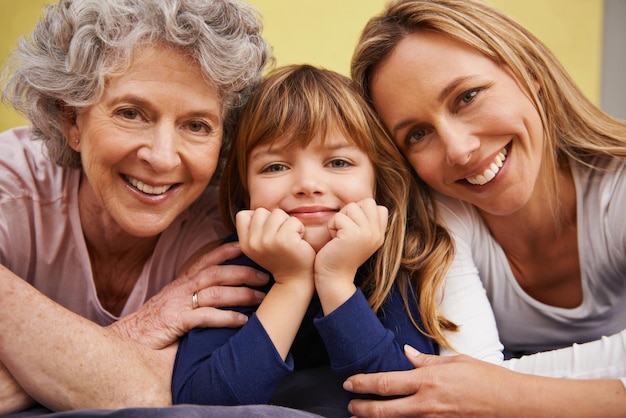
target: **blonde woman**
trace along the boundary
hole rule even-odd
[[[626,406],[626,330],[626,224],[622,219],[626,204],[626,124],[608,116],[587,100],[552,54],[536,37],[499,11],[478,0],[392,1],[380,16],[374,17],[366,26],[352,60],[352,76],[419,178],[436,193],[440,218],[454,237],[457,257],[476,267],[494,308],[498,329],[511,369],[548,376],[605,379],[586,381],[548,379],[514,373],[464,358],[436,359],[418,355],[416,365],[423,366],[401,375],[361,376],[348,380],[347,387],[359,392],[370,391],[385,378],[385,394],[411,395],[388,403],[353,403],[353,411],[360,416],[407,413],[418,416],[441,413],[484,416],[623,416]]]

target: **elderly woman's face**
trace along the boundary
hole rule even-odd
[[[147,47],[139,51],[131,67],[121,76],[110,80],[100,101],[78,113],[77,120],[66,129],[69,145],[81,154],[84,173],[80,194],[80,204],[95,209],[88,212],[99,213],[90,221],[101,222],[102,215],[134,236],[152,236],[161,232],[202,193],[207,186],[216,168],[222,139],[222,111],[217,93],[203,78],[199,65],[178,52],[161,47]]]

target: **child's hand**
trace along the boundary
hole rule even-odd
[[[284,281],[299,278],[311,278],[313,273],[313,265],[316,254],[310,244],[303,240],[304,226],[300,220],[294,217],[290,217],[287,213],[280,209],[276,209],[271,212],[263,208],[259,208],[255,210],[244,210],[237,213],[236,218],[236,226],[241,249],[249,257],[272,273],[276,282],[280,284]]]
[[[328,313],[345,301],[355,291],[354,280],[357,269],[381,246],[384,240],[388,219],[388,211],[386,207],[378,205],[373,199],[369,198],[358,202],[348,204],[330,220],[328,226],[332,239],[319,251],[315,260],[315,284],[325,312]],[[323,299],[335,301],[326,305]]]

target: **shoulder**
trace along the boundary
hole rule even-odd
[[[434,194],[436,203],[437,221],[447,229],[456,241],[463,240],[471,244],[472,241],[482,241],[485,233],[489,234],[483,221],[475,207],[469,203],[437,193]]]
[[[19,127],[0,133],[0,169],[3,173],[0,177],[0,198],[19,198],[29,195],[37,195],[39,199],[44,200],[57,198],[55,190],[61,190],[63,185],[65,169],[52,162],[46,156],[44,141],[32,140],[30,127]]]
[[[619,196],[626,191],[626,158],[603,156],[597,156],[590,160],[589,165],[576,162],[572,162],[572,174],[576,184],[577,192],[579,199],[594,205],[599,204],[603,206],[620,204],[622,201],[626,203],[625,199],[618,199],[614,200],[612,196]]]
[[[7,165],[11,164],[16,165],[32,162],[37,162],[44,157],[43,146],[43,142],[33,140],[31,136],[31,131],[29,127],[25,126],[14,128],[0,133],[0,161],[3,165]]]
[[[584,221],[578,224],[583,228],[580,234],[588,236],[581,244],[589,246],[593,242],[597,248],[601,244],[603,249],[607,245],[613,248],[618,248],[621,252],[626,241],[626,225],[623,221],[626,208],[626,200],[622,197],[626,195],[626,159],[615,157],[598,156],[591,160],[592,167],[578,163],[572,163],[572,174],[576,185],[578,212]],[[620,255],[619,259],[624,259]]]

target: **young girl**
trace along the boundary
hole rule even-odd
[[[455,288],[446,283],[446,303],[454,304],[454,297],[472,298],[473,315],[453,313],[448,320],[437,314],[443,280],[449,269],[453,252],[449,235],[432,221],[431,201],[406,169],[404,161],[346,77],[307,65],[286,67],[272,73],[259,87],[242,113],[236,137],[221,181],[221,212],[236,231],[243,252],[274,276],[264,300],[241,329],[195,329],[180,342],[174,370],[172,390],[174,403],[233,404],[266,403],[280,380],[293,370],[330,364],[340,381],[357,372],[412,369],[402,350],[406,343],[428,354],[452,349],[444,333],[456,329],[456,316],[465,320],[463,332],[472,331],[472,319],[491,332],[478,343],[464,344],[465,351],[482,358],[501,359],[500,347],[490,309],[479,281],[473,285],[465,283]],[[409,202],[406,196],[421,196]]]

